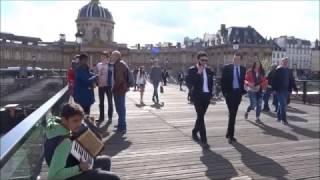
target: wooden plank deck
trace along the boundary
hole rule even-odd
[[[187,92],[180,92],[178,86],[170,85],[165,87],[165,93],[160,95],[160,99],[165,102],[163,107],[152,107],[151,98],[152,92],[151,85],[147,85],[145,96],[146,106],[139,106],[139,93],[131,91],[127,94],[127,134],[123,135],[117,134],[113,131],[118,118],[115,112],[113,124],[106,126],[101,123],[101,127],[106,133],[105,141],[106,146],[103,153],[112,157],[112,170],[120,175],[121,179],[209,179],[320,179],[319,164],[319,107],[299,104],[291,104],[288,113],[289,126],[282,125],[275,120],[274,113],[262,114],[261,119],[265,124],[261,125],[254,123],[255,112],[251,112],[248,120],[244,120],[244,113],[248,103],[245,97],[239,108],[236,129],[237,144],[230,145],[225,138],[228,117],[227,108],[223,100],[209,106],[205,119],[207,130],[208,142],[211,146],[209,150],[204,150],[192,140],[191,133],[196,117],[193,105],[188,104],[186,98]],[[92,114],[98,118],[99,113],[98,104],[98,96],[97,101],[92,108]]]

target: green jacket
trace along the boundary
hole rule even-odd
[[[52,158],[48,172],[48,180],[61,180],[69,178],[77,175],[81,173],[80,169],[78,165],[73,167],[65,168],[67,159],[70,153],[71,149],[72,142],[69,138],[65,138],[56,148],[52,157]],[[69,134],[69,130],[63,127],[63,126],[56,122],[56,121],[60,119],[59,117],[51,116],[47,121],[46,135],[48,139],[55,138],[53,137],[67,135]]]

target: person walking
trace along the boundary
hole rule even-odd
[[[90,108],[92,104],[93,104],[95,100],[94,95],[94,89],[97,78],[96,76],[89,72],[88,58],[89,58],[87,54],[81,54],[79,57],[79,65],[76,70],[75,73],[75,84],[74,97],[74,101],[79,104],[80,104],[86,114],[89,115],[90,113]]]
[[[158,91],[159,83],[160,83],[162,78],[162,74],[161,69],[158,64],[158,60],[155,59],[153,62],[154,63],[151,69],[150,76],[150,80],[153,85],[154,90],[153,93],[152,100],[155,104],[159,104],[159,98]]]
[[[239,105],[240,105],[242,99],[242,95],[246,93],[246,92],[244,88],[244,80],[246,71],[245,67],[244,67],[240,65],[240,61],[242,57],[239,53],[235,53],[233,59],[233,63],[224,66],[221,79],[221,88],[223,95],[225,98],[229,113],[229,119],[227,132],[226,137],[227,138],[229,143],[231,144],[232,142],[237,141],[235,137],[234,138],[235,125],[236,117]]]
[[[132,91],[136,91],[140,89],[139,88],[136,80],[137,78],[137,74],[139,70],[140,69],[136,68],[133,70],[134,82],[134,90]]]
[[[164,68],[162,72],[163,85],[166,86],[167,86],[167,81],[169,77],[169,73],[168,73],[167,69]]]
[[[180,91],[183,91],[182,86],[184,80],[184,76],[183,71],[182,71],[178,73],[178,80],[180,88]]]
[[[192,138],[196,141],[200,141],[197,134],[200,133],[201,143],[202,147],[207,148],[209,147],[208,142],[207,144],[206,129],[204,119],[205,114],[210,103],[210,100],[212,96],[213,74],[211,70],[207,68],[208,56],[204,51],[199,51],[197,57],[198,63],[195,65],[189,68],[187,78],[188,82],[187,82],[191,90],[191,99],[193,100],[195,109],[197,114],[197,118],[194,127],[192,131]]]
[[[140,90],[140,104],[143,105],[144,105],[143,97],[146,83],[147,79],[147,77],[146,73],[144,69],[144,66],[141,66],[138,71],[137,73],[137,77],[136,81],[138,86]]]
[[[263,111],[268,112],[270,111],[269,100],[270,97],[272,93],[272,80],[275,70],[277,66],[276,64],[272,64],[271,66],[271,70],[269,72],[267,76],[268,84],[268,86],[265,93],[263,94],[263,98],[264,106],[262,110]]]
[[[79,55],[76,55],[72,61],[71,60],[71,65],[68,70],[67,73],[68,89],[69,95],[73,97],[74,96],[75,80],[75,72],[78,62]]]
[[[272,88],[277,98],[278,104],[277,114],[277,118],[278,122],[281,122],[286,125],[288,124],[287,119],[286,112],[288,96],[290,92],[293,88],[297,94],[297,89],[298,88],[294,87],[293,80],[294,81],[293,75],[288,67],[288,57],[284,57],[286,58],[281,59],[281,63],[277,68],[275,72],[273,81],[272,82]]]
[[[129,90],[129,84],[128,80],[129,72],[130,71],[127,65],[121,58],[121,53],[118,51],[113,51],[111,55],[111,60],[113,64],[114,62],[114,83],[113,88],[114,100],[117,113],[119,118],[118,121],[117,132],[125,134],[127,130],[126,121],[126,103],[125,105],[126,94]]]
[[[265,73],[261,63],[260,61],[255,61],[251,67],[247,72],[245,76],[245,86],[246,86],[250,101],[250,105],[249,105],[245,114],[245,119],[248,119],[248,115],[250,111],[256,109],[256,123],[261,123],[260,117],[262,101],[263,93],[266,89],[268,85],[268,81],[266,77],[265,78]]]
[[[113,95],[112,91],[113,77],[113,68],[114,68],[112,63],[110,63],[110,57],[109,52],[105,51],[103,51],[101,55],[101,60],[102,61],[97,64],[98,82],[99,105],[99,109],[100,113],[99,117],[99,121],[103,122],[105,118],[104,107],[104,103],[105,95],[107,96],[108,106],[108,122],[112,122],[113,112]]]

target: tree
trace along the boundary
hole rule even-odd
[[[270,71],[271,69],[271,61],[266,57],[264,57],[261,61],[262,66],[264,69],[266,73]]]

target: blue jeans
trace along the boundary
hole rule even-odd
[[[277,102],[278,100],[277,116],[278,120],[286,121],[287,120],[286,117],[287,100],[288,96],[288,91],[279,91],[281,92],[277,92]]]
[[[126,130],[126,112],[125,99],[125,95],[114,95],[114,99],[116,110],[117,113],[119,118],[118,119],[118,130]]]
[[[250,100],[250,104],[247,109],[247,113],[251,112],[250,111],[255,109],[256,107],[256,118],[259,118],[260,117],[262,101],[262,92],[256,92],[248,91],[249,98]]]
[[[271,93],[271,88],[267,88],[267,89],[263,96],[264,106],[263,110],[264,109],[267,110],[271,109],[269,107],[269,100]]]
[[[273,96],[273,104],[275,107],[275,112],[279,111],[278,110],[278,103],[277,96],[275,93]]]
[[[158,105],[159,101],[158,90],[159,82],[153,82],[153,84],[154,90],[152,98],[153,102],[157,103]]]

